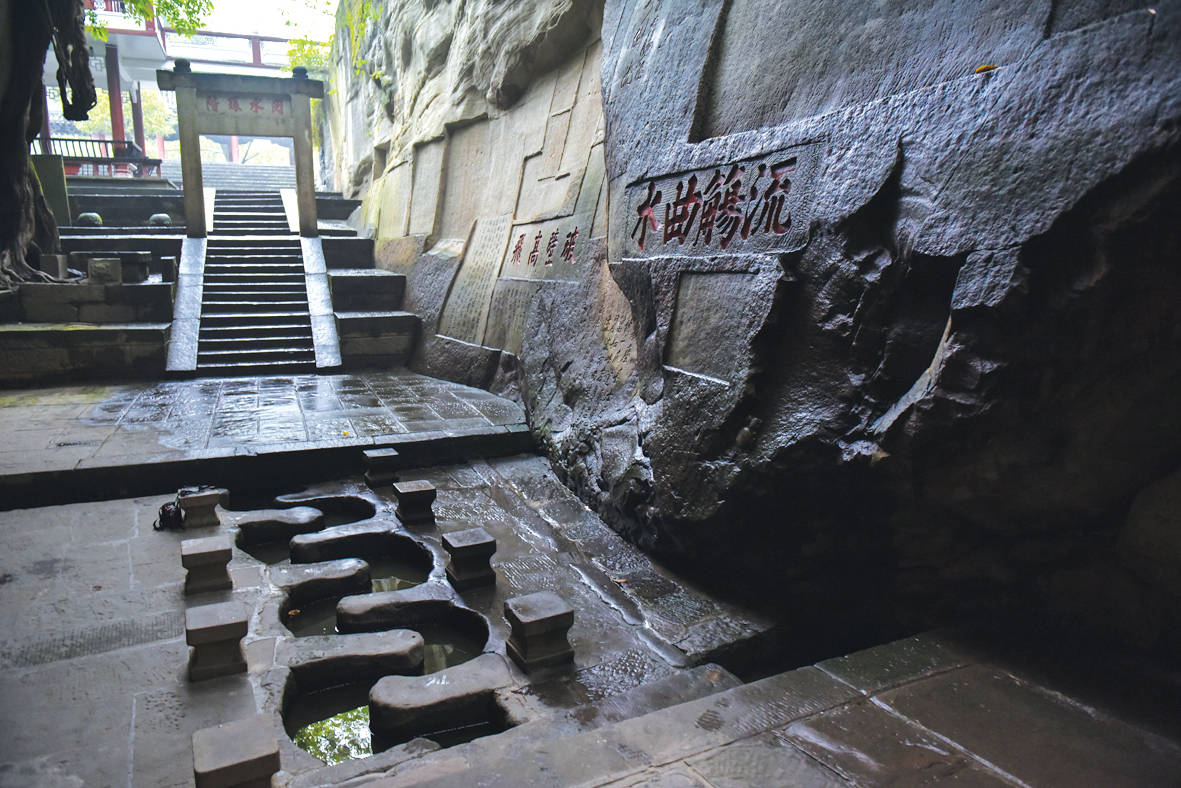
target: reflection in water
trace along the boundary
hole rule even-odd
[[[416,562],[393,556],[378,556],[363,559],[369,563],[373,592],[402,590],[420,584],[426,580],[430,569],[430,563],[423,564],[422,559]]]
[[[424,640],[424,673],[432,673],[447,667],[468,661],[482,653],[484,642],[444,624],[430,622],[418,624],[410,627],[421,634]]]
[[[290,548],[288,542],[265,542],[240,548],[245,552],[264,564],[274,565],[289,559]]]
[[[284,712],[285,726],[294,743],[303,750],[328,764],[335,764],[345,760],[368,757],[373,752],[369,724],[368,696],[370,684],[363,683],[344,685],[294,697]]]
[[[337,598],[329,598],[306,603],[286,611],[283,615],[283,623],[295,636],[300,637],[336,634],[336,614]]]
[[[297,746],[329,765],[352,759],[365,758],[373,753],[369,725],[369,707],[364,705],[305,726],[299,729],[292,738]]]

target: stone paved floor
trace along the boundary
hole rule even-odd
[[[221,510],[222,526],[178,532],[151,529],[156,510],[168,495],[0,512],[0,722],[0,787],[37,785],[160,786],[192,785],[192,732],[267,709],[267,694],[284,685],[282,654],[300,645],[280,623],[280,592],[270,583],[273,569],[236,547],[230,566],[234,591],[184,597],[179,540],[228,532],[247,513]],[[403,477],[429,479],[438,489],[435,527],[407,529],[395,519],[392,489],[371,491],[357,478],[317,485],[315,495],[362,497],[374,504],[375,515],[354,525],[381,524],[426,546],[435,558],[430,579],[415,589],[447,593],[440,535],[478,522],[497,538],[497,587],[465,591],[462,602],[486,616],[491,630],[487,651],[501,655],[508,630],[501,613],[505,597],[551,588],[578,608],[571,636],[576,653],[572,671],[535,686],[513,669],[520,690],[511,701],[526,716],[543,716],[593,701],[616,699],[648,682],[666,682],[686,673],[684,656],[703,657],[690,649],[715,647],[754,631],[753,621],[661,572],[641,553],[621,540],[559,483],[541,457],[521,456],[405,471]],[[254,610],[245,644],[249,673],[190,684],[185,677],[184,611],[189,605],[235,599]],[[423,747],[394,748],[371,759],[342,764],[324,777],[315,776],[319,764],[282,738],[284,769],[311,778],[312,784],[334,784],[353,769],[386,767]],[[653,707],[614,700],[612,711],[628,716]],[[665,585],[663,594],[636,594],[636,590]],[[587,721],[581,717],[565,724],[578,728]]]
[[[568,598],[576,608],[574,668],[533,682],[516,670],[508,696],[524,721],[504,733],[437,751],[417,740],[368,758],[321,769],[283,737],[284,786],[529,785],[710,786],[832,785],[1175,785],[1181,770],[1181,723],[1176,714],[1181,685],[1175,670],[1147,676],[1136,661],[1122,662],[1097,653],[1083,679],[1073,683],[1022,660],[988,654],[971,641],[929,633],[735,687],[724,670],[702,666],[691,676],[682,665],[706,660],[717,647],[747,637],[759,624],[661,571],[577,502],[539,457],[521,456],[411,470],[402,477],[430,479],[439,490],[436,527],[407,529],[395,521],[390,490],[369,491],[355,478],[321,485],[316,495],[366,497],[376,508],[375,519],[427,546],[435,558],[432,582],[443,583],[440,534],[479,522],[497,538],[497,591],[468,591],[462,601],[489,618],[491,653],[501,653],[507,627],[498,612],[504,596],[546,587]],[[215,532],[156,532],[150,527],[157,507],[168,495],[0,512],[0,786],[183,786],[192,784],[192,732],[274,708],[283,654],[293,646],[280,624],[272,569],[235,547],[231,566],[234,591],[184,598],[178,541]],[[185,679],[184,609],[231,596],[254,610],[245,644],[249,673],[194,683]],[[220,531],[230,533],[242,514],[223,510]]]
[[[352,374],[198,379],[151,383],[62,387],[0,392],[0,475],[183,459],[380,443],[383,436],[452,431],[480,432],[524,423],[524,414],[516,404],[480,390],[399,370]]]

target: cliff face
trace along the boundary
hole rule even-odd
[[[802,616],[834,612],[909,629],[1004,605],[1041,607],[1150,645],[1176,638],[1180,525],[1165,503],[1174,497],[1181,415],[1175,406],[1181,351],[1175,308],[1181,290],[1178,139],[1181,3],[929,2],[856,3],[608,1],[604,10],[580,3],[390,3],[362,43],[374,75],[357,77],[341,52],[333,126],[340,171],[360,193],[385,266],[409,273],[411,306],[425,317],[425,340],[414,363],[427,372],[516,393],[528,406],[532,425],[567,482],[634,541],[710,578],[743,576],[742,590],[790,600]]]

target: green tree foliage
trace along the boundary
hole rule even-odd
[[[176,131],[177,118],[176,113],[158,92],[153,90],[143,90],[141,94],[143,109],[144,132],[147,137],[161,136],[166,137],[173,135]],[[98,94],[98,103],[89,113],[88,119],[74,123],[82,133],[110,136],[112,130],[108,97],[107,91],[99,89]],[[131,108],[126,95],[124,95],[124,115],[126,123],[130,126]]]
[[[213,0],[123,0],[125,15],[141,24],[154,17],[158,17],[169,27],[183,35],[190,36],[201,29],[205,18],[213,9]],[[87,12],[87,29],[92,35],[105,40],[106,30],[92,10]]]
[[[296,66],[303,66],[307,68],[310,77],[322,79],[327,77],[329,71],[330,55],[330,44],[305,38],[298,38],[290,41],[288,51],[288,64],[284,69],[289,71]]]

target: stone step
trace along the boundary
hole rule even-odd
[[[306,309],[302,311],[270,311],[250,313],[201,315],[201,328],[220,326],[251,326],[255,327],[281,325],[310,325],[310,315]]]
[[[289,372],[293,373],[314,372],[317,366],[314,361],[264,361],[233,363],[205,363],[198,361],[196,369],[204,375],[215,376],[245,376],[266,375]]]
[[[328,272],[328,277],[334,309],[340,311],[379,310],[401,307],[407,279],[404,275],[370,268],[371,269],[333,269]]]
[[[269,349],[278,349],[296,347],[312,347],[312,336],[310,330],[302,334],[276,331],[264,336],[221,336],[202,332],[199,336],[199,347],[201,352],[212,351],[227,351]]]
[[[311,336],[310,321],[298,322],[287,322],[276,320],[271,322],[259,324],[206,325],[206,321],[202,321],[199,334],[201,339],[209,338],[217,340],[242,338],[247,339],[265,339],[272,336],[303,335]]]
[[[413,313],[398,311],[365,311],[339,312],[335,313],[342,363],[348,367],[390,366],[405,363],[413,351],[419,332],[420,318]]]
[[[321,240],[327,269],[372,269],[374,264],[375,245],[373,239],[350,237],[332,237]]]
[[[202,316],[220,314],[237,314],[245,312],[271,312],[276,310],[285,311],[307,311],[308,303],[305,297],[301,299],[245,301],[219,300],[215,301],[205,300],[202,306]]]
[[[251,283],[223,283],[217,282],[205,284],[205,293],[207,297],[212,297],[216,300],[258,300],[269,298],[288,296],[298,296],[306,299],[306,288],[297,282],[277,283],[267,281]]]
[[[206,291],[206,304],[231,302],[250,303],[265,302],[272,303],[290,302],[307,303],[306,291],[302,288],[293,287],[272,290],[256,287],[249,289],[222,290]]]
[[[294,362],[310,360],[314,362],[315,355],[310,340],[305,346],[291,345],[283,347],[255,348],[213,349],[198,348],[198,364],[204,363],[235,363],[265,361],[285,361]]]
[[[280,262],[290,264],[302,264],[302,256],[291,252],[290,250],[281,249],[269,252],[265,250],[251,250],[247,252],[232,250],[223,251],[219,250],[206,255],[206,263],[224,263],[241,262],[248,263],[271,262]]]
[[[249,233],[274,230],[286,230],[290,227],[285,219],[278,220],[254,221],[215,219],[213,229],[226,231],[233,230]]]
[[[278,248],[290,249],[294,252],[299,252],[301,248],[299,240],[277,239],[252,239],[246,238],[241,240],[223,239],[210,239],[207,243],[207,252],[228,248],[267,248],[271,249]]]
[[[205,277],[205,286],[227,286],[233,288],[248,287],[260,282],[290,286],[302,286],[305,278],[302,272],[258,274],[260,273],[240,272],[208,274]]]
[[[264,280],[273,275],[303,275],[304,271],[302,265],[291,263],[215,263],[206,266],[206,276],[212,276],[239,274],[253,274]]]
[[[252,235],[285,234],[293,234],[291,230],[287,229],[273,228],[251,228],[248,234]],[[240,229],[216,229],[211,230],[211,234],[222,235],[240,235],[243,231]]]

